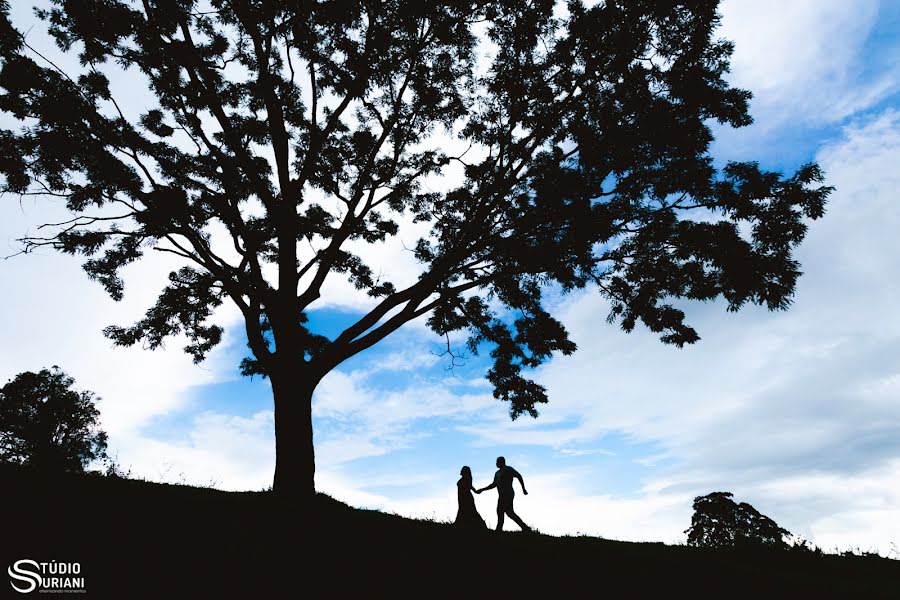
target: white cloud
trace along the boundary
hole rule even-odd
[[[758,0],[753,2],[726,0],[721,7],[723,18],[719,35],[736,43],[729,81],[754,93],[751,113],[768,127],[799,121],[810,123],[836,121],[868,107],[896,89],[900,80],[895,72],[887,71],[868,81],[859,78],[864,62],[873,58],[863,54],[863,45],[879,15],[879,2],[875,0],[848,2],[840,0]]]
[[[129,436],[120,442],[116,459],[124,470],[130,471],[132,476],[158,481],[215,487],[228,490],[261,490],[271,486],[274,464],[274,425],[272,411],[261,411],[249,417],[242,417],[205,412],[195,417],[188,438],[183,440],[168,441],[137,434]]]
[[[320,423],[328,423],[317,435],[317,464],[338,467],[342,464],[359,458],[382,455],[401,448],[406,448],[430,435],[416,428],[421,420],[441,418],[463,419],[496,404],[488,393],[470,393],[453,388],[445,383],[412,376],[398,389],[382,390],[367,381],[375,370],[346,372],[336,371],[329,373],[317,388],[313,404],[313,417]]]

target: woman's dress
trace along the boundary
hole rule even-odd
[[[471,479],[462,478],[457,482],[458,492],[458,504],[459,506],[455,524],[463,527],[475,529],[482,529],[486,528],[485,522],[477,511],[472,493],[472,483]]]

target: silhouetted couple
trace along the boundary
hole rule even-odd
[[[479,514],[476,509],[472,492],[479,493],[494,488],[498,490],[497,520],[496,531],[502,530],[505,516],[509,516],[524,531],[532,531],[513,510],[514,493],[513,484],[514,479],[518,479],[522,488],[523,493],[527,495],[522,476],[513,468],[506,464],[505,458],[501,456],[496,459],[497,470],[492,483],[484,488],[474,489],[471,469],[467,466],[462,467],[460,474],[462,478],[457,482],[459,507],[456,521],[456,525],[477,529],[486,528],[485,522]]]

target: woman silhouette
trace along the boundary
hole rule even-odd
[[[458,504],[459,506],[455,524],[466,528],[475,529],[486,529],[486,524],[476,509],[472,492],[474,490],[471,469],[467,466],[463,466],[460,472],[461,477],[457,483],[458,493]]]

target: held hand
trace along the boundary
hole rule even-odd
[[[476,489],[475,492],[477,494],[479,494],[484,490],[480,489]]]

